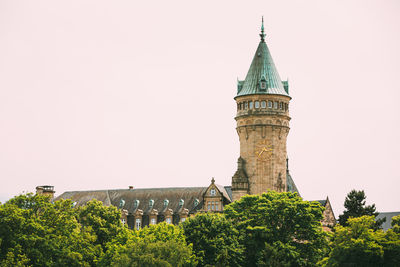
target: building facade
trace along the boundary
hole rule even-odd
[[[85,205],[89,200],[94,199],[100,200],[106,205],[117,206],[121,211],[121,221],[133,229],[139,229],[144,226],[161,222],[177,224],[198,212],[222,212],[226,205],[248,194],[259,194],[272,190],[280,192],[290,191],[299,193],[295,184],[289,172],[286,143],[289,130],[289,107],[290,99],[288,82],[281,80],[265,40],[264,25],[262,24],[260,37],[261,39],[245,79],[238,82],[235,99],[237,106],[236,120],[237,124],[236,128],[240,143],[240,154],[237,164],[237,170],[233,176],[231,186],[223,186],[216,184],[213,177],[208,187],[156,188],[140,189],[128,188],[130,189],[82,191],[65,192],[55,199],[72,199],[77,206]],[[332,227],[336,221],[328,199],[319,201],[325,208],[323,225]]]

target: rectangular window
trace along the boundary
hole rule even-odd
[[[207,206],[207,210],[210,210],[210,202],[208,202]]]
[[[278,102],[276,100],[274,103],[274,109],[278,109]]]
[[[266,101],[262,101],[261,104],[261,108],[266,108]]]
[[[218,202],[215,202],[215,210],[218,211],[219,210],[218,207]]]
[[[272,108],[272,104],[273,106],[272,102],[273,101],[268,101],[268,108]]]
[[[212,203],[211,206],[211,210],[214,210],[214,201],[210,202]]]
[[[141,226],[141,219],[136,219],[136,230],[140,230]]]
[[[283,102],[280,102],[280,109],[283,110]]]
[[[251,100],[249,103],[249,109],[253,109],[253,102]]]
[[[172,221],[170,217],[167,217],[166,219],[166,223],[169,224],[171,224]]]
[[[156,224],[156,219],[154,218],[151,219],[151,224],[154,225]]]
[[[242,108],[242,103],[239,103],[239,110],[243,109]]]
[[[244,108],[245,110],[248,109],[248,102],[244,102]]]
[[[259,101],[255,101],[255,107],[257,110],[260,106],[260,105]]]

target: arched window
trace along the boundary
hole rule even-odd
[[[261,101],[261,108],[266,108],[266,101]]]
[[[279,106],[280,104],[280,109],[283,110],[283,102],[280,102]]]
[[[257,110],[260,106],[260,102],[259,101],[255,101],[255,107]]]
[[[245,110],[248,109],[248,102],[244,102],[244,108]]]
[[[253,109],[253,101],[249,101],[249,109]]]
[[[273,104],[273,102],[272,101],[268,101],[268,108],[272,108]]]
[[[278,109],[278,102],[276,100],[274,103],[274,109]]]

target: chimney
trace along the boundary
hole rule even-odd
[[[41,195],[49,195],[51,198],[52,200],[54,197],[54,192],[55,194],[54,187],[55,186],[44,185],[42,186],[37,186],[36,189],[36,194]]]

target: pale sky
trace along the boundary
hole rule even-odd
[[[213,176],[219,184],[230,185],[239,153],[239,140],[234,126],[236,81],[245,77],[259,41],[260,19],[264,15],[268,45],[282,79],[289,78],[291,95],[290,114],[292,118],[288,141],[291,174],[302,196],[308,200],[331,198],[336,217],[342,212],[345,196],[352,189],[365,190],[368,204],[375,203],[379,211],[400,211],[399,180],[400,152],[400,0],[326,1],[123,1],[30,1],[0,0],[0,202],[22,192],[33,191],[37,185],[54,185],[57,196],[65,191],[126,188],[130,185],[138,188],[151,187],[208,186]]]

